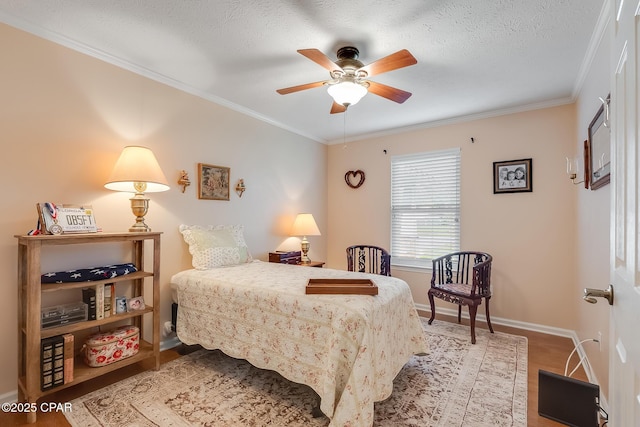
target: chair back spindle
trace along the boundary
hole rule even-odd
[[[383,248],[371,245],[354,245],[346,248],[347,258],[347,267],[348,271],[353,271],[377,274],[389,276],[391,275],[390,268],[390,261],[391,255]]]

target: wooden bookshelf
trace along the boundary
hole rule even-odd
[[[126,233],[99,233],[25,236],[15,236],[18,240],[18,333],[19,337],[18,354],[19,365],[18,376],[19,401],[34,404],[42,397],[58,391],[147,359],[154,359],[153,368],[158,369],[160,365],[159,283],[160,245],[160,232],[128,232]],[[127,319],[140,328],[140,347],[136,355],[102,367],[87,367],[80,356],[75,358],[73,381],[57,387],[42,391],[41,386],[41,339],[76,332],[123,321]],[[137,267],[138,272],[105,280],[85,282],[41,283],[41,259],[43,246],[85,244],[98,245],[102,243],[120,243],[131,246],[131,262]],[[115,287],[120,282],[132,283],[133,296],[143,296],[145,301],[145,309],[112,315],[103,319],[84,321],[45,329],[41,328],[42,293],[81,288],[100,284],[113,283]],[[144,341],[144,323],[142,318],[146,315],[152,316],[152,342]],[[151,241],[153,246],[153,266],[145,270],[145,241]],[[152,296],[145,295],[144,288],[145,279],[152,279]],[[30,412],[27,416],[28,423],[34,423],[37,416],[35,412]]]

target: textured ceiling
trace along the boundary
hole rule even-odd
[[[602,0],[316,0],[242,0],[0,0],[0,21],[256,117],[318,141],[331,143],[351,139],[441,123],[452,119],[568,102],[572,100],[597,39],[591,40],[599,26]],[[275,89],[328,79],[328,71],[295,51],[315,47],[335,61],[337,48],[350,44],[360,49],[360,59],[365,65],[404,48],[417,58],[419,64],[372,77],[374,81],[412,92],[413,96],[401,105],[370,93],[345,114],[329,114],[332,101],[324,87],[279,96]]]

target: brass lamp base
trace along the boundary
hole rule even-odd
[[[131,232],[150,232],[151,230],[149,226],[144,222],[144,216],[148,213],[149,199],[145,198],[143,193],[137,193],[134,197],[130,199],[131,203],[131,208],[133,213],[136,217],[136,223],[128,230]]]
[[[302,238],[301,245],[301,249],[302,253],[301,258],[301,264],[309,264],[311,261],[307,254],[308,254],[309,248],[310,248],[310,244],[308,240],[307,241],[306,236]]]

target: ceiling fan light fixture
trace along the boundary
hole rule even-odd
[[[338,104],[345,106],[345,107],[357,104],[368,92],[367,88],[361,84],[349,81],[344,81],[339,83],[330,85],[327,90],[329,94],[334,100]]]

